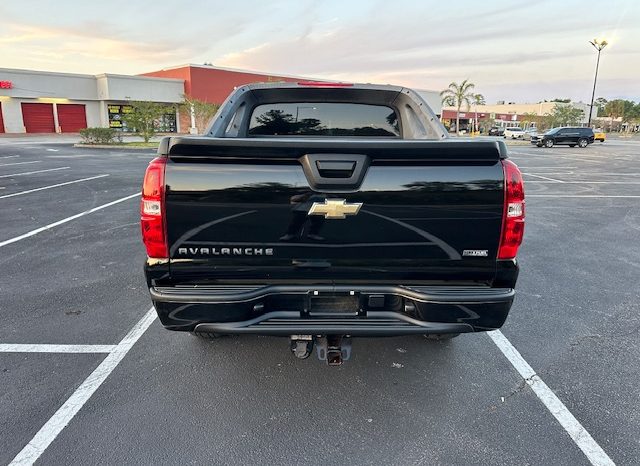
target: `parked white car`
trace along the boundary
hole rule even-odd
[[[519,139],[524,139],[524,131],[522,128],[518,127],[506,127],[504,133],[504,138]]]

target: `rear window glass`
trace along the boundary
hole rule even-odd
[[[299,136],[337,136],[376,137],[400,137],[397,113],[389,107],[376,105],[341,103],[280,103],[260,105],[255,108],[250,119],[248,134],[252,136],[266,135]]]

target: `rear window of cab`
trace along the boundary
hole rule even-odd
[[[345,103],[309,102],[297,102],[295,103],[276,103],[260,105],[254,108],[249,123],[248,136],[342,136],[365,137],[400,137],[398,117],[396,113],[391,107],[377,105]]]

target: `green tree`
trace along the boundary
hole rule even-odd
[[[600,113],[604,112],[604,109],[608,101],[604,97],[600,97],[594,100],[594,102],[593,117],[597,117]]]
[[[562,126],[571,126],[579,124],[584,114],[583,111],[570,105],[560,105],[556,104],[553,109],[550,115],[550,122],[553,127]]]
[[[447,88],[440,93],[443,103],[447,102],[456,107],[456,132],[459,136],[459,112],[464,104],[467,110],[468,110],[474,99],[475,94],[473,92],[475,85],[466,79],[460,83],[451,82]]]
[[[605,105],[604,112],[607,117],[611,118],[610,125],[610,131],[612,130],[613,124],[613,120],[620,118],[624,124],[627,120],[633,117],[635,106],[634,102],[622,99],[616,99],[610,101]]]
[[[605,105],[604,112],[605,115],[610,118],[609,132],[613,130],[613,121],[618,118],[623,116],[624,112],[624,105],[622,99],[616,99],[611,101],[610,101]]]
[[[628,100],[624,100],[623,109],[623,121],[626,125],[627,131],[631,131],[636,124],[640,121],[640,105],[636,104],[632,101]]]
[[[180,110],[190,116],[193,114],[195,125],[195,129],[197,133],[203,133],[210,121],[218,110],[220,105],[201,100],[185,95],[183,95],[183,101],[180,105]]]
[[[132,129],[135,133],[143,138],[146,144],[156,134],[160,119],[165,115],[176,111],[172,106],[146,101],[135,101],[128,104],[133,108],[131,112],[123,114],[122,119],[126,123],[127,127]]]
[[[455,106],[455,99],[451,96],[445,96],[443,97],[442,98],[442,102],[443,106]]]
[[[629,121],[635,125],[636,125],[640,124],[640,102],[638,102],[638,103],[634,105],[630,112],[630,117]]]
[[[535,124],[535,126],[538,131],[542,131],[550,128],[552,124],[551,119],[551,115],[547,114],[543,115],[539,115],[534,112],[527,112],[523,114],[525,127],[529,127]]]

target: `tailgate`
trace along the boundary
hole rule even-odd
[[[487,282],[493,280],[503,212],[503,171],[500,159],[506,155],[502,142],[486,141],[353,140],[337,139],[258,138],[246,139],[199,138],[170,138],[160,148],[169,155],[166,171],[166,214],[172,279],[186,284],[227,283],[433,283],[456,281]]]

